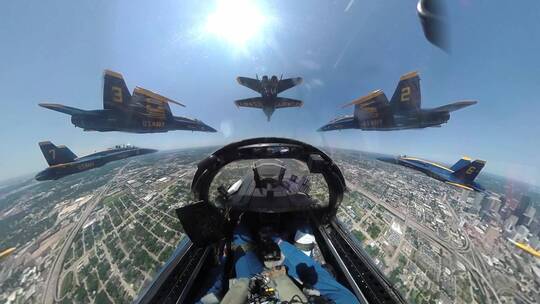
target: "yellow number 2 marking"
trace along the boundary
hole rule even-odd
[[[401,93],[401,102],[411,101],[410,100],[410,87],[407,86],[407,87],[402,88]]]
[[[473,174],[476,170],[476,168],[471,166],[472,167],[470,167],[466,170],[466,174],[471,175],[469,174]]]
[[[113,101],[115,102],[122,103],[122,89],[119,87],[113,86],[112,89],[113,97]]]

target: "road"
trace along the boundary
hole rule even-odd
[[[59,253],[51,266],[50,271],[48,275],[42,303],[45,304],[52,304],[59,300],[58,294],[57,296],[60,274],[62,269],[64,258],[78,232],[94,209],[101,200],[104,194],[106,194],[119,175],[123,172],[124,168],[129,165],[130,162],[123,166],[113,178],[103,188],[103,189],[99,194],[92,198],[92,202],[88,204],[75,227],[70,231],[68,236],[63,244]]]
[[[422,225],[407,217],[399,210],[391,206],[375,196],[368,191],[357,185],[349,183],[349,187],[359,192],[377,204],[382,206],[389,212],[403,221],[406,222],[407,226],[414,229],[435,243],[444,248],[449,252],[454,253],[462,263],[468,266],[467,268],[473,273],[484,283],[483,286],[488,288],[490,292],[494,295],[496,302],[500,304],[501,302],[491,282],[484,276],[482,271],[477,268],[460,250],[464,248],[458,248],[441,240],[439,236],[436,235],[434,231]],[[468,250],[474,249],[469,245]]]

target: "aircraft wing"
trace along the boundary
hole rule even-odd
[[[63,105],[59,104],[49,103],[40,103],[39,106],[56,111],[70,115],[98,115],[94,113],[95,112],[80,109]]]
[[[250,78],[246,77],[237,77],[237,82],[241,85],[251,89],[261,94],[262,88],[260,81],[257,79]]]
[[[293,78],[283,79],[279,80],[277,88],[277,93],[280,93],[291,88],[300,84],[304,81],[303,80],[301,77],[295,77],[297,78]]]
[[[164,119],[167,117],[172,116],[172,113],[169,104],[170,103],[176,104],[185,107],[185,105],[153,92],[143,88],[136,87],[133,92],[133,100],[130,105],[130,109],[141,114],[154,118],[160,119]]]
[[[361,120],[373,118],[378,118],[386,115],[389,111],[389,103],[387,98],[383,91],[379,90],[376,90],[367,95],[353,101],[343,106],[344,108],[351,105],[355,105],[354,115],[357,119]]]
[[[296,107],[300,107],[303,105],[303,101],[294,99],[277,97],[276,100],[275,106],[276,110],[277,108]]]
[[[320,129],[316,130],[320,132],[325,131],[339,130],[346,129],[351,129],[358,128],[358,123],[352,115],[348,116],[342,117],[332,120],[327,124],[319,128]]]
[[[467,100],[466,101],[462,101],[456,102],[442,106],[435,108],[431,109],[432,111],[443,112],[451,112],[473,105],[477,103],[477,101]]]
[[[263,108],[263,102],[262,98],[258,97],[253,97],[255,98],[250,98],[238,100],[235,101],[236,106],[241,107],[259,108]]]

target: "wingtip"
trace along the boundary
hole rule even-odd
[[[108,75],[113,77],[123,79],[123,77],[121,73],[117,72],[107,69],[104,70],[104,75]]]
[[[348,103],[343,105],[342,108],[345,108],[350,106],[353,105],[365,102],[366,101],[385,93],[380,89],[377,90],[375,90],[366,95],[356,99]]]
[[[42,103],[38,103],[39,106],[46,108],[53,108],[62,106],[63,105],[56,103],[52,103],[44,102]]]
[[[405,74],[400,77],[400,81],[408,79],[415,77],[417,77],[419,75],[418,71],[413,71],[409,72]]]

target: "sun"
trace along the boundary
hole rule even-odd
[[[247,43],[261,33],[263,29],[268,23],[268,17],[263,14],[261,8],[257,6],[257,2],[246,0],[218,0],[214,10],[208,15],[205,28],[207,32],[237,47],[242,48],[246,47]]]

